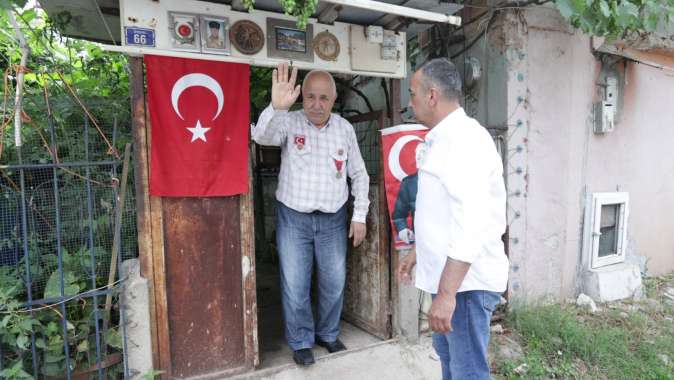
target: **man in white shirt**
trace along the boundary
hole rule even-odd
[[[297,67],[289,77],[288,64],[279,64],[272,76],[272,104],[264,110],[252,132],[252,137],[258,144],[281,146],[281,167],[276,195],[277,201],[277,247],[280,260],[281,286],[286,339],[292,350],[295,362],[301,365],[314,364],[314,358],[311,349],[314,343],[324,347],[331,353],[347,349],[338,338],[345,284],[347,240],[347,209],[348,189],[346,177],[351,178],[352,195],[356,198],[348,237],[353,239],[353,246],[359,246],[366,236],[365,222],[369,204],[368,196],[369,179],[353,127],[346,120],[331,112],[337,95],[334,79],[326,71],[311,71],[306,75],[301,91],[303,98],[303,110],[288,112],[300,94],[300,86],[296,85]],[[315,260],[318,289],[317,322],[314,326],[310,295],[312,269]]]
[[[467,116],[460,105],[461,81],[455,66],[448,59],[435,59],[426,63],[412,76],[410,88],[410,104],[418,121],[430,128],[420,158],[415,222],[416,248],[401,261],[398,270],[399,279],[405,283],[411,283],[411,270],[416,265],[416,287],[434,295],[428,321],[434,333],[433,344],[441,360],[443,379],[490,379],[487,355],[491,314],[499,302],[501,293],[506,290],[509,265],[501,238],[506,228],[506,194],[503,177],[502,161],[488,132],[475,120]]]

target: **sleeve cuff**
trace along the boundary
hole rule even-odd
[[[270,103],[268,107],[269,110],[275,114],[286,114],[290,111],[288,110],[280,110],[274,109],[271,103]]]
[[[479,252],[480,247],[474,244],[460,244],[450,243],[448,253],[448,257],[454,260],[460,261],[471,264],[477,259]]]
[[[358,214],[354,212],[354,214],[352,218],[352,222],[357,222],[365,224],[366,222],[366,214],[362,214],[358,213]]]

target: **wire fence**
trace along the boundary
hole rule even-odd
[[[117,122],[99,123],[103,128],[92,128],[86,115],[69,118],[58,125],[49,116],[47,128],[27,128],[24,134],[25,141],[33,142],[4,156],[10,163],[0,165],[0,326],[0,379],[27,378],[61,379],[86,378],[110,379],[128,378],[125,354],[126,334],[119,294],[123,280],[116,270],[109,279],[112,268],[118,268],[123,260],[137,256],[137,241],[132,172],[126,189],[124,205],[119,205],[122,161],[110,155],[110,147],[99,134],[105,134],[114,146],[119,143]],[[117,244],[113,243],[116,226],[119,232]],[[121,212],[121,223],[116,225],[116,213]],[[118,246],[115,265],[113,251]]]
[[[381,154],[380,149],[380,127],[377,120],[372,121],[358,122],[353,123],[353,125],[357,138],[360,151],[366,166],[366,170],[370,178],[370,183],[376,184],[379,179],[380,165],[380,158]]]

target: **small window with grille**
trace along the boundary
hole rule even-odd
[[[627,192],[613,192],[611,193],[593,193],[591,197],[591,207],[588,207],[589,217],[589,224],[585,227],[591,229],[588,235],[589,241],[590,267],[594,269],[624,261],[627,242],[627,222],[628,214],[629,196]]]

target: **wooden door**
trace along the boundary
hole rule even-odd
[[[347,258],[347,273],[343,314],[343,319],[383,339],[391,338],[391,291],[390,280],[391,276],[390,263],[389,237],[390,231],[383,180],[379,173],[383,173],[383,165],[381,161],[381,147],[379,130],[384,127],[383,113],[379,111],[348,118],[357,130],[366,127],[370,144],[365,146],[359,137],[359,143],[367,165],[370,178],[370,189],[369,193],[370,205],[366,223],[367,227],[366,240],[357,248],[350,247]]]
[[[142,57],[129,57],[132,102],[134,157],[134,169],[138,215],[137,219],[141,273],[150,282],[150,307],[152,336],[153,368],[163,371],[161,379],[186,378],[201,376],[225,376],[251,370],[258,364],[254,253],[253,199],[250,193],[229,197],[197,198],[178,198],[149,196],[149,158],[151,154],[151,124],[146,102],[144,70]]]

